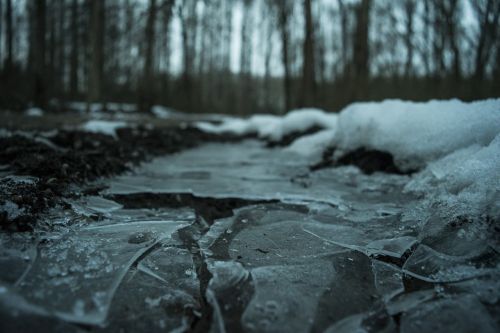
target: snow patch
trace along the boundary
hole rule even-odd
[[[339,115],[337,134],[335,138],[335,145],[345,150],[352,150],[361,147],[389,152],[395,157],[396,164],[403,168],[410,168],[421,167],[427,163],[454,151],[475,144],[488,145],[500,131],[500,99],[466,103],[458,100],[442,101],[431,101],[423,103],[407,102],[396,100],[389,100],[379,103],[355,103],[345,108]]]
[[[268,139],[274,141],[278,141],[288,134],[295,132],[303,132],[313,127],[330,128],[335,128],[337,121],[337,114],[330,114],[318,109],[298,109],[290,112],[283,117],[271,115],[255,115],[247,119],[233,118],[228,117],[223,119],[221,124],[216,124],[205,122],[200,122],[195,125],[203,131],[214,133],[230,133],[238,135],[257,134],[259,138]]]
[[[44,115],[44,111],[42,109],[38,108],[30,108],[26,110],[25,113],[27,116],[36,117],[40,117]]]
[[[173,110],[173,109],[162,106],[156,105],[151,108],[151,112],[158,118],[162,119],[166,119],[170,118],[178,113],[178,112]]]
[[[95,120],[90,120],[83,124],[81,129],[85,131],[95,133],[99,133],[116,137],[116,129],[127,127],[127,123],[123,121],[117,121]]]
[[[310,135],[299,138],[296,140],[289,146],[285,148],[285,151],[293,152],[313,160],[320,158],[325,150],[330,146],[334,139],[336,131],[335,129],[326,129]]]

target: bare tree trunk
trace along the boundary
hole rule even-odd
[[[314,54],[315,50],[314,43],[314,31],[312,15],[312,8],[311,0],[304,0],[303,6],[304,4],[305,38],[303,48],[303,64],[301,97],[301,101],[300,103],[302,107],[314,105],[315,100],[315,63]]]
[[[479,24],[479,32],[474,65],[474,78],[479,81],[483,79],[485,72],[486,66],[494,50],[495,42],[498,38],[500,33],[500,1],[490,0],[482,1],[471,0],[471,5],[474,11]]]
[[[65,30],[66,4],[64,0],[59,0],[58,2],[59,8],[58,41],[57,69],[56,71],[57,75],[58,91],[61,96],[65,93],[65,71],[66,60],[65,47],[66,43],[65,36]]]
[[[338,0],[339,7],[341,19],[340,17],[341,40],[342,42],[341,48],[341,52],[342,66],[343,70],[341,74],[344,78],[347,74],[348,76],[347,70],[349,66],[348,55],[348,40],[349,42],[348,27],[349,22],[348,19],[348,9],[346,5],[343,0]]]
[[[275,13],[272,6],[266,5],[263,6],[263,11],[262,16],[266,18],[266,15],[271,18],[265,20],[266,24],[265,29],[265,44],[264,67],[265,72],[264,75],[264,91],[263,104],[265,109],[268,110],[272,107],[271,102],[271,60],[273,49],[273,43],[272,36],[273,36]]]
[[[412,74],[412,68],[414,49],[413,43],[414,25],[414,15],[416,4],[414,0],[406,0],[404,3],[404,8],[406,19],[406,30],[404,38],[406,48],[407,52],[407,57],[405,67],[405,75],[408,79]]]
[[[5,19],[6,25],[6,40],[5,38],[6,46],[6,50],[7,54],[5,64],[5,69],[9,72],[11,71],[13,62],[13,32],[14,34],[13,27],[13,15],[12,0],[6,0],[6,11],[5,15],[6,15]]]
[[[252,51],[251,30],[252,26],[251,21],[251,10],[252,0],[244,0],[243,18],[241,30],[240,66],[240,73],[239,101],[239,109],[240,113],[245,114],[249,113],[251,109],[250,103],[253,101],[253,96],[251,80],[251,59]]]
[[[2,64],[3,56],[3,43],[2,45],[3,37],[3,25],[4,19],[3,14],[4,16],[3,7],[4,7],[3,0],[0,0],[0,69],[4,68],[3,67],[3,62]]]
[[[88,96],[87,100],[88,102],[88,109],[90,109],[90,103],[98,102],[102,100],[102,94],[104,51],[104,35],[105,13],[105,0],[90,0],[91,7],[90,28],[89,42],[90,48],[90,70],[88,84]]]
[[[47,105],[46,96],[46,61],[45,63],[46,45],[45,39],[46,31],[46,0],[38,0],[35,4],[35,28],[34,69],[34,105],[40,108],[45,109]]]
[[[48,46],[48,64],[47,69],[48,81],[52,83],[48,88],[50,96],[54,94],[57,88],[55,82],[57,82],[56,67],[56,48],[57,50],[56,41],[56,12],[56,0],[49,1],[48,23],[49,27]]]
[[[353,62],[354,86],[351,88],[355,99],[363,99],[367,97],[368,93],[369,65],[370,58],[369,45],[369,23],[371,4],[371,0],[364,0],[356,7],[356,28],[354,40],[353,57]]]
[[[165,59],[165,74],[162,81],[161,92],[162,90],[162,103],[167,104],[170,100],[171,91],[170,72],[170,58],[171,54],[170,37],[171,31],[170,27],[172,15],[172,8],[174,4],[174,0],[165,0],[163,5],[162,16],[162,23],[164,36],[163,34],[162,38],[163,44],[162,46],[165,53],[164,55]]]
[[[149,112],[154,102],[154,93],[153,72],[154,60],[155,38],[155,32],[156,14],[157,10],[156,5],[156,0],[150,0],[149,3],[148,17],[145,32],[145,47],[144,62],[143,77],[142,81],[139,85],[139,109],[143,112]]]
[[[431,73],[430,53],[431,37],[431,15],[430,0],[424,0],[424,32],[423,30],[425,45],[423,49],[422,54],[423,59],[427,77],[430,77]]]
[[[196,47],[197,19],[196,6],[196,2],[192,1],[184,1],[179,8],[179,16],[181,23],[182,36],[183,59],[182,88],[185,101],[185,109],[192,110],[194,105],[193,97],[194,87],[193,76]]]
[[[279,20],[279,28],[281,37],[282,51],[282,61],[284,72],[284,113],[292,109],[291,94],[291,74],[289,56],[289,39],[290,35],[289,31],[288,22],[291,10],[287,1],[278,1]]]
[[[71,98],[75,98],[78,94],[78,85],[79,77],[78,73],[79,55],[79,39],[78,8],[78,0],[72,0],[71,9],[71,43],[70,66],[70,94]]]

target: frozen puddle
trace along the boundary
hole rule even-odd
[[[38,233],[34,240],[18,235],[1,234],[0,319],[2,331],[38,328],[61,332],[83,327],[106,331],[129,330],[143,332],[157,331],[268,332],[427,332],[497,332],[499,323],[500,277],[498,246],[472,223],[432,220],[424,227],[412,217],[418,216],[419,199],[404,193],[403,189],[411,177],[384,174],[364,175],[352,166],[309,172],[312,163],[285,149],[268,149],[255,140],[236,144],[209,144],[177,154],[156,159],[131,173],[110,180],[103,197],[87,197],[72,204],[72,211],[52,233]]]

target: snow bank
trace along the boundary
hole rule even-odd
[[[95,133],[99,133],[116,137],[116,129],[127,127],[127,123],[123,121],[117,121],[95,120],[90,120],[81,126],[81,129],[85,131]]]
[[[337,114],[330,114],[318,109],[298,109],[290,112],[283,117],[271,115],[255,115],[247,119],[233,118],[224,118],[221,124],[214,124],[206,122],[200,122],[195,125],[203,131],[214,133],[230,133],[238,135],[257,134],[259,138],[268,139],[274,141],[278,141],[286,135],[295,132],[302,132],[313,127],[330,128],[334,128],[337,121]]]
[[[97,113],[104,112],[104,110],[111,112],[123,112],[128,113],[137,111],[137,107],[135,104],[123,103],[92,103],[73,101],[75,102],[70,102],[65,105],[70,109],[80,113],[85,113],[88,111],[91,113]]]
[[[44,115],[44,111],[42,109],[34,107],[35,108],[30,108],[25,111],[25,113],[27,116],[36,117],[40,117]]]
[[[487,146],[473,145],[453,152],[442,158],[430,163],[426,168],[417,174],[413,178],[405,187],[405,191],[418,194],[425,198],[421,208],[422,212],[437,210],[441,217],[450,218],[460,216],[483,216],[500,217],[500,134]]]
[[[284,149],[287,151],[293,152],[308,158],[314,160],[318,159],[322,157],[324,151],[329,148],[335,137],[336,131],[335,129],[326,129],[310,135],[301,137],[296,140],[289,146]]]
[[[166,119],[170,118],[175,115],[179,113],[170,108],[158,105],[156,105],[151,108],[151,112],[158,118],[162,119]]]
[[[390,100],[379,103],[356,103],[349,106],[342,111],[339,117],[337,134],[335,138],[335,145],[345,150],[351,150],[362,147],[390,152],[395,158],[397,164],[402,167],[419,167],[430,161],[461,148],[467,147],[474,144],[488,145],[500,131],[500,99],[465,103],[457,100],[445,101],[433,101],[422,103],[406,102],[395,100]]]

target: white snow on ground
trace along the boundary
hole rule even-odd
[[[298,109],[290,112],[286,115],[282,117],[271,115],[255,115],[247,119],[233,118],[224,118],[221,124],[214,124],[206,122],[200,122],[196,124],[198,128],[207,132],[218,133],[230,133],[239,135],[252,134],[257,134],[259,138],[268,139],[274,141],[280,140],[284,136],[293,132],[301,132],[313,127],[335,128],[337,120],[337,114],[330,114],[318,109]]]
[[[444,101],[431,101],[423,103],[407,102],[396,100],[390,100],[379,103],[355,103],[345,108],[339,115],[338,129],[334,145],[349,151],[361,147],[386,151],[394,155],[397,165],[404,167],[417,167],[453,151],[475,144],[488,145],[500,131],[500,99],[467,103],[456,100]]]
[[[30,108],[25,111],[25,113],[26,115],[34,117],[38,117],[43,116],[44,112],[42,109],[38,108]]]
[[[296,140],[289,146],[284,149],[287,151],[291,151],[308,158],[313,161],[321,158],[323,153],[331,144],[335,137],[336,129],[326,129],[321,131],[320,131],[313,134],[301,137]]]
[[[421,209],[417,214],[424,215],[426,211],[432,211],[431,206],[443,217],[464,216],[500,216],[500,134],[487,146],[481,146],[476,144],[466,148],[460,149],[436,161],[432,162],[423,170],[415,175],[405,188],[405,191],[418,194],[426,198],[423,202]]]
[[[115,112],[125,112],[125,113],[137,111],[137,107],[135,104],[123,103],[106,103],[105,105],[102,103],[93,103],[89,104],[85,102],[78,102],[76,101],[74,102],[67,103],[67,107],[72,110],[76,111],[80,113],[86,113],[88,110],[91,113],[96,113],[103,112],[104,109],[108,111]]]
[[[500,98],[467,103],[458,100],[419,102],[406,102],[398,100],[389,100],[377,103],[355,103],[342,110],[339,115],[325,113],[319,110],[309,109],[293,111],[283,117],[268,115],[258,115],[248,119],[226,118],[221,124],[197,123],[200,129],[211,132],[240,134],[257,133],[260,138],[278,140],[287,134],[296,131],[303,131],[313,126],[319,126],[327,129],[311,135],[301,137],[285,149],[296,153],[314,162],[326,148],[332,146],[336,148],[336,154],[340,155],[360,147],[388,152],[394,156],[396,164],[403,169],[416,168],[422,170],[414,175],[404,190],[421,195],[424,199],[419,210],[415,210],[413,217],[421,219],[429,211],[436,211],[444,217],[463,215],[468,216],[500,216]]]
[[[89,132],[106,134],[111,136],[116,137],[116,129],[127,127],[127,123],[123,121],[116,121],[96,120],[90,120],[81,126],[82,130]]]
[[[151,112],[157,117],[161,119],[166,119],[171,117],[177,113],[177,112],[170,108],[169,108],[162,106],[156,105],[151,108]]]

